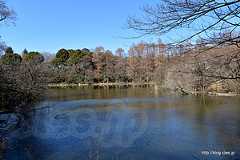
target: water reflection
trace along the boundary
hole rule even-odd
[[[240,148],[240,119],[239,115],[240,111],[240,102],[238,97],[196,97],[186,96],[184,97],[163,95],[160,91],[158,97],[153,89],[117,89],[105,91],[103,90],[80,91],[79,89],[55,90],[49,91],[47,100],[39,104],[36,111],[31,113],[30,119],[26,119],[21,127],[8,135],[8,148],[4,155],[5,159],[64,159],[143,159],[234,159],[239,158]],[[237,154],[233,156],[202,155],[201,151],[233,151]]]

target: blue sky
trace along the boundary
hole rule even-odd
[[[126,49],[134,42],[138,42],[142,40],[151,41],[157,41],[158,37],[143,39],[126,39],[122,37],[131,37],[134,33],[126,29],[126,20],[129,15],[139,15],[140,11],[139,8],[145,4],[154,4],[159,0],[6,0],[7,4],[16,11],[17,15],[16,25],[0,25],[0,34],[3,40],[17,52],[21,52],[25,47],[29,50],[34,50],[54,53],[61,48],[88,48],[93,49],[97,46],[103,46],[107,49],[114,51],[119,47]]]

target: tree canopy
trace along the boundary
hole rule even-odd
[[[29,52],[26,50],[24,50],[23,53],[23,60],[26,62],[34,63],[35,64],[39,64],[43,62],[44,62],[44,56],[39,52],[33,51]]]
[[[5,50],[5,54],[1,57],[1,63],[7,65],[17,65],[21,63],[22,61],[22,57],[19,55],[15,53],[14,52],[12,48],[10,47],[9,47]]]

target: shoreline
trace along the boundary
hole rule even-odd
[[[229,97],[240,96],[240,94],[232,92],[227,93],[215,92],[208,92],[208,95],[211,96],[220,96]]]
[[[123,88],[133,87],[131,88],[140,87],[153,87],[157,90],[162,88],[167,89],[163,87],[162,87],[157,84],[152,82],[148,83],[134,83],[130,82],[132,83],[99,83],[85,84],[81,83],[77,84],[73,84],[59,83],[60,84],[54,83],[48,84],[49,89],[54,88],[71,88],[78,87],[76,88],[87,87],[106,88]],[[199,95],[204,94],[210,96],[220,96],[229,97],[240,96],[240,94],[233,92],[203,92],[205,93],[200,92],[196,92],[186,91],[187,90],[176,88],[178,89],[173,91],[176,93],[180,93],[182,95]],[[171,90],[173,89],[168,89]]]
[[[108,87],[106,88],[111,87],[117,87],[115,88],[122,87],[144,87],[157,86],[157,84],[155,83],[96,83],[88,84],[80,83],[76,84],[72,83],[68,84],[64,83],[58,83],[60,84],[55,83],[52,83],[48,84],[48,87],[51,88],[63,88],[80,87]]]

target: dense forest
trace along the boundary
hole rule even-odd
[[[14,53],[10,47],[5,50],[5,54],[1,58],[1,64],[7,66],[13,66],[25,64],[29,64],[34,67],[39,65],[43,65],[47,70],[50,75],[51,75],[48,80],[49,83],[86,83],[90,84],[93,83],[124,82],[136,82],[140,83],[145,82],[156,82],[157,77],[155,73],[160,70],[161,67],[165,62],[167,58],[165,55],[164,50],[165,45],[160,43],[161,44],[154,44],[141,43],[134,45],[130,48],[128,54],[125,53],[123,49],[119,48],[114,54],[110,51],[106,50],[102,47],[97,47],[95,50],[91,51],[85,48],[83,49],[60,49],[52,59],[44,62],[44,54],[37,52],[29,52],[25,49],[21,55]]]
[[[1,64],[2,68],[20,68],[16,66],[28,67],[35,71],[29,74],[32,78],[41,76],[37,76],[30,75],[38,73],[34,70],[38,69],[44,75],[45,73],[44,80],[40,80],[46,84],[60,84],[58,83],[74,84],[113,83],[154,83],[159,86],[173,89],[180,88],[187,89],[193,91],[206,91],[212,84],[227,79],[229,80],[225,82],[225,91],[236,91],[237,87],[231,85],[238,85],[239,69],[238,48],[234,46],[223,46],[209,50],[209,46],[204,46],[199,44],[195,45],[188,43],[184,45],[174,46],[161,43],[148,43],[142,42],[131,46],[126,54],[122,48],[117,49],[114,54],[110,50],[106,50],[102,47],[98,47],[94,50],[90,50],[85,48],[81,49],[61,49],[54,55],[50,58],[45,55],[35,51],[28,52],[26,49],[20,54],[14,53],[11,47],[6,48],[5,53],[1,58]]]

